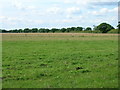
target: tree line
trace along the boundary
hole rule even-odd
[[[111,25],[107,23],[101,23],[100,25],[96,26],[95,25],[93,29],[90,27],[85,28],[81,27],[77,27],[63,28],[59,29],[55,28],[50,29],[42,28],[39,29],[37,28],[28,29],[30,28],[21,29],[7,30],[0,29],[1,32],[4,33],[49,33],[62,32],[63,33],[68,32],[66,33],[73,32],[77,32],[75,33],[79,32],[83,33],[81,32],[86,33],[120,33],[118,32],[120,28],[120,21],[119,24],[116,26],[119,28],[116,29]]]

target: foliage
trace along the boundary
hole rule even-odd
[[[66,28],[64,28],[60,29],[61,32],[65,32],[66,30]]]
[[[77,26],[76,31],[83,31],[83,27],[78,27]]]
[[[54,32],[59,31],[59,29],[53,28],[52,27],[51,32],[56,33]]]
[[[38,32],[38,29],[37,28],[33,28],[32,31],[32,33],[34,33]]]
[[[101,24],[97,26],[97,30],[99,30],[103,33],[106,33],[112,29],[114,29],[114,27],[109,24],[105,23],[101,23]]]
[[[24,33],[22,32],[27,33],[51,33],[49,32],[55,33],[62,32],[63,33],[67,32],[67,33],[71,32],[72,34],[72,32],[81,33],[93,33],[91,32],[96,33],[106,33],[110,31],[112,29],[114,29],[114,27],[109,24],[105,23],[101,23],[101,24],[97,26],[93,25],[94,29],[93,27],[93,31],[91,27],[85,27],[87,28],[79,27],[71,27],[58,29],[56,28],[49,29],[43,28],[37,29],[39,28],[31,28],[33,29],[26,28],[22,30],[22,29],[8,30],[9,31],[6,30],[2,30],[1,28],[2,33]],[[119,26],[120,25],[116,26],[119,27]]]
[[[119,21],[117,26],[120,31],[120,21]]]
[[[87,31],[91,31],[93,29],[90,27],[88,27],[84,30]]]
[[[30,31],[30,29],[29,28],[25,28],[24,31],[24,33],[29,33]]]

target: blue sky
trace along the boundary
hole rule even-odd
[[[93,28],[93,25],[98,25],[103,22],[109,23],[115,27],[117,26],[118,18],[118,1],[120,0],[0,0],[0,28],[3,29],[7,29],[32,28],[53,28],[72,27],[81,26],[85,28],[85,27],[89,27],[89,26]]]

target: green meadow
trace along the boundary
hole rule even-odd
[[[58,33],[51,34],[53,33],[45,34],[24,34],[20,33],[22,34],[3,34],[2,37],[3,38],[2,45],[2,84],[3,88],[117,88],[118,86],[118,35],[112,34],[81,34],[72,33],[66,34]]]

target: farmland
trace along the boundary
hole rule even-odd
[[[116,34],[101,34],[69,33],[38,33],[40,34],[34,33],[24,33],[26,34],[20,33],[15,33],[11,34],[7,33],[6,34],[2,34],[3,43],[2,54],[2,74],[3,72],[2,82],[3,88],[117,88],[118,86],[118,35]]]

